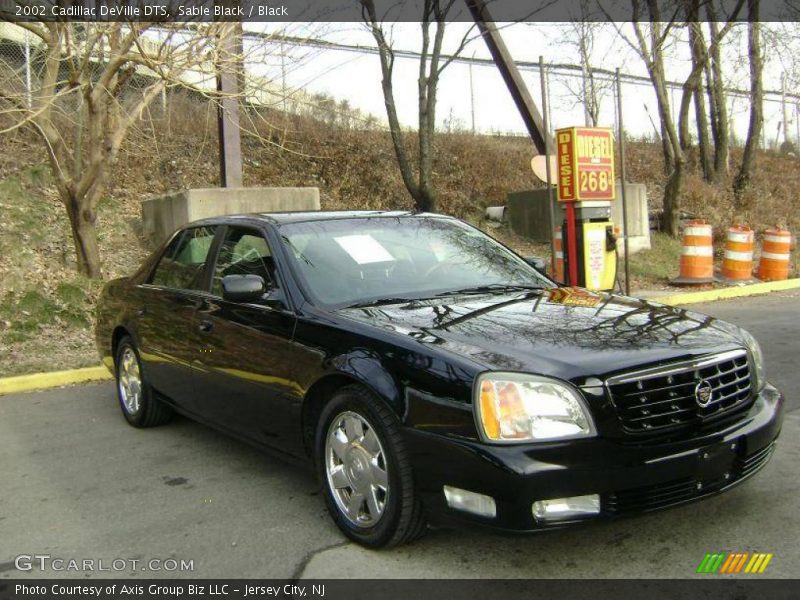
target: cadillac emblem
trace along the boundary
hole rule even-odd
[[[698,405],[702,407],[707,407],[711,402],[713,398],[713,389],[711,384],[706,380],[702,380],[695,386],[695,398]]]

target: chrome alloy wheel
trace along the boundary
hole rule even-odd
[[[126,347],[121,355],[118,370],[118,386],[121,400],[125,411],[130,415],[135,415],[139,410],[141,405],[142,385],[140,370],[137,358],[132,348]]]
[[[325,455],[328,484],[340,512],[351,523],[359,527],[370,527],[375,525],[383,514],[388,500],[389,486],[385,454],[374,428],[363,416],[351,411],[347,411],[337,415],[332,421],[327,433],[325,444]]]

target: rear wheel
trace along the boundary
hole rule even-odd
[[[369,392],[358,386],[348,386],[338,391],[323,410],[317,425],[316,440],[316,459],[319,475],[324,487],[326,503],[333,519],[346,536],[368,547],[384,547],[410,542],[425,531],[425,522],[420,503],[415,492],[410,462],[401,437],[399,422],[389,408],[375,399]]]
[[[169,421],[172,415],[172,410],[162,402],[155,397],[149,384],[146,379],[138,352],[132,339],[127,336],[120,340],[117,350],[115,364],[115,371],[117,387],[117,394],[122,412],[128,423],[133,426],[142,428],[160,425]]]

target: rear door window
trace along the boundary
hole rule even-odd
[[[216,226],[202,226],[188,229],[174,239],[162,257],[153,273],[150,283],[157,286],[173,289],[200,290],[206,290],[207,258],[213,242]]]

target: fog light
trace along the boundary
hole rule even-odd
[[[456,509],[482,516],[492,518],[496,517],[496,505],[494,499],[489,496],[449,486],[444,486],[443,489],[446,500],[450,507]]]
[[[537,522],[543,523],[570,520],[587,516],[593,516],[599,514],[600,510],[600,497],[596,494],[588,495],[536,501],[532,505],[532,513]]]

